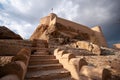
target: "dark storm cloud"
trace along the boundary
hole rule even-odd
[[[72,6],[76,5],[80,6],[77,9],[77,16],[73,18],[73,21],[77,21],[78,22],[86,25],[90,27],[92,27],[96,25],[102,26],[101,27],[105,36],[107,40],[109,45],[113,45],[110,43],[117,43],[119,42],[120,44],[120,35],[119,37],[120,31],[120,4],[119,6],[120,0],[98,0],[100,1],[96,0],[71,0],[74,5]]]
[[[35,29],[36,27],[39,23],[40,18],[47,15],[51,12],[51,8],[55,9],[52,11],[57,14],[60,17],[74,21],[87,26],[92,27],[97,25],[101,26],[105,36],[109,44],[113,43],[120,42],[120,35],[119,37],[120,31],[120,5],[119,7],[120,0],[0,0],[0,25],[3,25],[10,26],[8,27],[24,37],[25,38],[29,38],[29,37]]]

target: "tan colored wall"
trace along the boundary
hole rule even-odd
[[[78,31],[85,33],[86,33],[91,36],[92,36],[94,32],[89,28],[86,26],[73,22],[62,18],[56,16],[58,15],[52,13],[47,16],[42,18],[40,22],[40,24],[49,25],[50,28],[52,24],[53,25],[56,25],[54,24],[59,23],[63,25],[64,25],[65,28],[66,26],[67,30],[69,28],[73,29],[77,32]],[[40,39],[41,36],[36,35],[41,32],[37,31],[37,30],[41,30],[37,28],[32,35],[30,39],[32,40],[35,39]],[[44,34],[42,37],[44,38]],[[40,27],[39,25],[38,27]]]
[[[23,48],[30,48],[31,50],[32,51],[36,49],[36,48],[43,47],[43,48],[47,47],[47,42],[43,40],[32,40],[34,41],[26,40],[0,40],[0,57],[1,55],[4,56],[14,56]]]
[[[32,35],[30,39],[31,40],[36,39],[40,39],[49,40],[49,35],[45,35],[51,32],[49,31],[53,31],[55,27],[58,27],[53,25],[56,25],[58,22],[58,24],[63,25],[63,29],[60,31],[62,35],[63,34],[64,34],[71,37],[70,35],[75,34],[73,35],[78,35],[78,33],[83,36],[82,33],[85,33],[89,38],[90,39],[86,39],[86,40],[91,42],[100,46],[107,46],[107,44],[105,40],[104,36],[100,27],[97,26],[97,27],[92,28],[92,29],[88,27],[74,22],[58,17],[57,16],[56,14],[52,13],[47,16],[41,19],[41,24],[44,24],[42,25],[44,26],[39,26]],[[46,30],[42,30],[42,27],[46,27],[44,25],[48,25],[49,26],[45,28],[47,29]],[[69,31],[67,30],[73,30],[73,32]],[[65,31],[66,30],[68,31]]]
[[[116,49],[120,50],[120,43],[116,43],[118,44],[113,44],[113,48]]]
[[[91,35],[93,34],[93,31],[89,28],[86,26],[73,22],[59,17],[57,17],[56,23],[59,23],[63,25],[67,28],[71,27],[72,28],[76,30],[76,31],[80,31],[85,33],[89,33],[87,34]]]
[[[96,44],[98,44],[100,46],[107,47],[107,43],[104,36],[102,31],[100,27],[101,26],[96,26],[92,28],[90,28],[94,31],[95,37],[95,38],[93,42]]]
[[[49,25],[50,21],[50,16],[46,16],[46,17],[41,18],[40,23],[43,24]]]
[[[0,40],[0,55],[5,55],[3,56],[12,55],[13,56],[17,54],[21,49],[26,47],[30,48],[32,46],[32,42],[27,40]]]

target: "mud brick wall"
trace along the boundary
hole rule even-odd
[[[31,48],[32,44],[32,41],[26,40],[0,40],[0,56],[14,56],[23,48],[28,47],[26,48]]]

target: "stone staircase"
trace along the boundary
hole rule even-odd
[[[46,49],[37,49],[36,53],[35,51],[33,55],[31,55],[28,67],[27,73],[25,79],[26,80],[72,80],[70,74],[71,73],[63,68],[63,67],[55,57],[56,56],[50,55],[49,55],[46,53],[46,55],[43,55],[44,51],[45,53],[46,51]]]

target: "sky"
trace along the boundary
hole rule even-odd
[[[97,25],[101,26],[103,32],[108,44],[111,46],[114,43],[120,43],[120,8],[119,3],[120,5],[120,0],[0,0],[0,26],[5,26],[16,33],[21,35],[24,39],[29,39],[29,38],[35,29],[37,28],[38,24],[40,24],[40,19],[45,16],[46,16],[52,12],[51,10],[53,7],[53,11],[57,16],[76,22],[85,25],[91,28]]]

